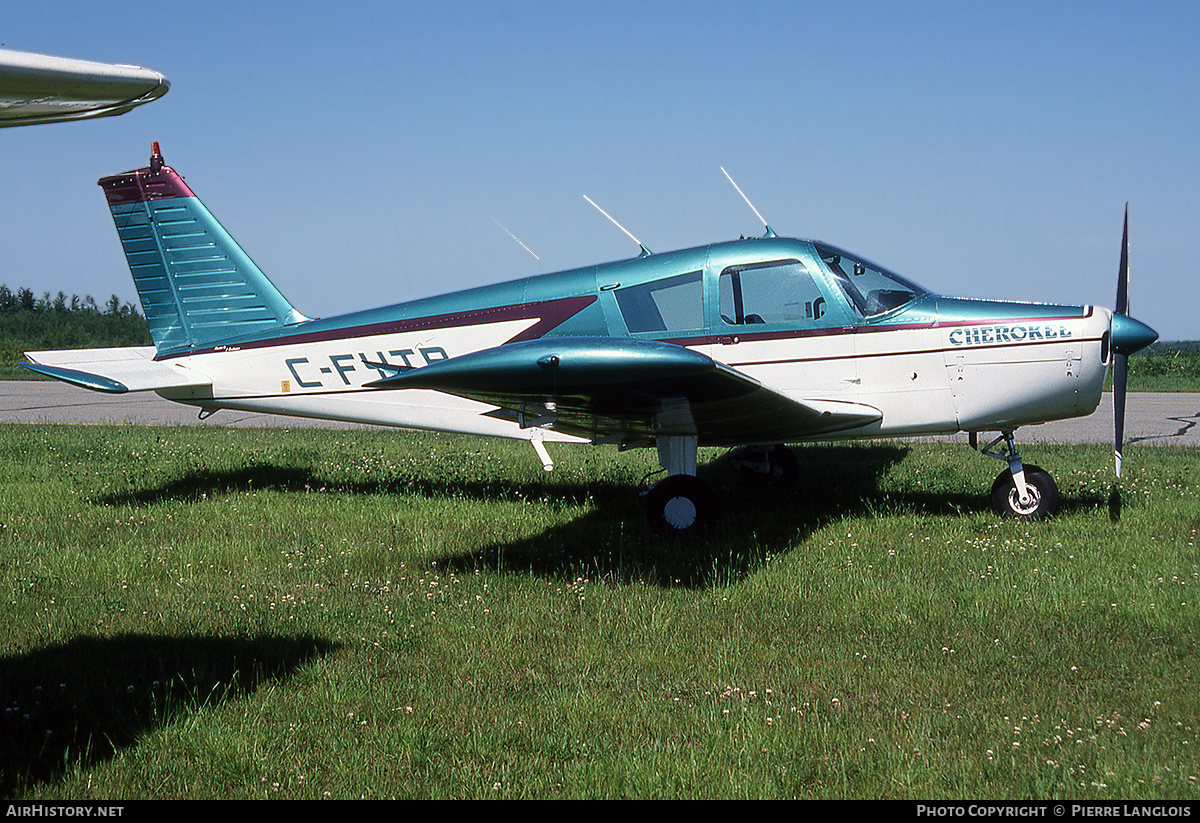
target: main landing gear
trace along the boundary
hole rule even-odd
[[[646,494],[645,503],[651,524],[660,530],[670,534],[684,535],[698,532],[712,525],[717,518],[717,507],[715,495],[706,483],[691,475],[677,474],[670,475],[652,487]]]
[[[1016,449],[1012,432],[1007,430],[980,451],[984,454],[1008,462],[1008,468],[1000,473],[993,484],[991,492],[991,501],[993,509],[998,515],[1027,520],[1041,520],[1053,514],[1057,509],[1060,501],[1058,489],[1052,477],[1038,466],[1024,465]],[[994,447],[1004,442],[1000,452],[993,451]]]
[[[715,524],[719,510],[717,497],[707,485],[696,477],[697,438],[690,436],[664,436],[657,439],[660,464],[669,475],[645,493],[643,500],[651,524],[664,533],[679,535],[693,534]],[[733,452],[729,457],[746,481],[792,484],[799,479],[799,464],[795,454],[782,444],[746,447]]]
[[[669,475],[645,493],[644,502],[650,522],[653,526],[668,534],[683,535],[692,534],[712,525],[717,517],[717,500],[710,488],[696,477],[698,438],[694,436],[664,436],[657,439],[659,462]]]

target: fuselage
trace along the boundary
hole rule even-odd
[[[223,408],[530,439],[578,439],[543,428],[516,425],[484,404],[424,389],[379,390],[364,386],[390,374],[501,345],[544,337],[633,337],[673,343],[700,352],[798,400],[846,400],[876,408],[883,414],[878,422],[820,439],[1010,430],[1022,425],[1090,414],[1098,404],[1109,360],[1110,312],[1102,308],[939,297],[866,261],[821,243],[772,237],[729,242],[558,272],[332,318],[305,321],[269,334],[241,336],[208,348],[159,355],[159,360],[212,379],[211,389],[164,389],[163,397],[212,409]]]

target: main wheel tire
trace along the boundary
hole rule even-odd
[[[1060,500],[1058,489],[1052,477],[1038,466],[1024,466],[1024,480],[1031,499],[1023,505],[1019,499],[1015,484],[1010,471],[1004,471],[996,479],[991,490],[991,501],[993,509],[998,515],[1027,520],[1040,520],[1050,516],[1057,510]]]
[[[716,499],[709,487],[693,476],[680,474],[667,477],[650,489],[645,498],[648,516],[652,526],[669,534],[685,535],[695,533],[712,525],[716,518]]]

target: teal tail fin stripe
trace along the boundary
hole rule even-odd
[[[164,164],[156,145],[149,167],[101,179],[98,184],[103,188],[159,355],[178,353],[248,336],[266,333],[310,319],[296,311],[174,171]]]

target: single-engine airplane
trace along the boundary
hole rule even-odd
[[[796,458],[782,443],[959,433],[999,432],[984,452],[1007,463],[990,492],[992,505],[1002,515],[1036,520],[1053,512],[1059,496],[1050,474],[1022,461],[1012,434],[1019,426],[1091,414],[1097,407],[1108,367],[1115,363],[1119,411],[1123,408],[1125,358],[1158,338],[1152,329],[1127,315],[1128,209],[1116,309],[942,297],[860,257],[823,242],[780,238],[765,224],[766,236],[656,254],[553,273],[326,319],[311,319],[294,309],[161,156],[156,143],[148,167],[100,179],[147,318],[154,347],[30,352],[28,369],[102,393],[153,390],[162,397],[199,408],[201,417],[226,409],[526,439],[550,470],[546,441],[655,447],[666,476],[644,495],[650,519],[670,532],[686,533],[715,519],[714,496],[696,475],[698,446],[740,447],[735,457],[747,473],[787,479],[797,474]],[[1117,415],[1118,476],[1123,423]]]

